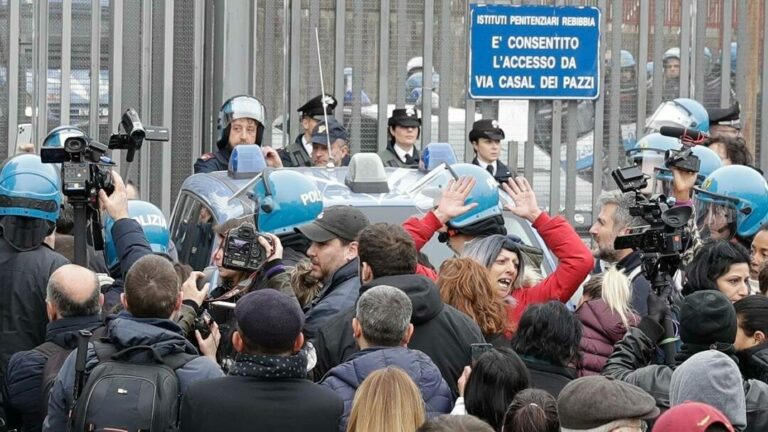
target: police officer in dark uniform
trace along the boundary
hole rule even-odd
[[[506,165],[502,163],[499,159],[501,152],[501,145],[500,141],[505,138],[505,133],[499,126],[498,120],[493,119],[485,119],[474,122],[473,127],[469,134],[469,139],[475,153],[475,157],[472,161],[472,164],[477,165],[489,172],[493,177],[505,179],[509,177],[510,173]]]
[[[297,136],[294,142],[289,144],[284,148],[278,151],[284,167],[291,167],[312,166],[312,132],[320,121],[324,120],[325,115],[332,116],[337,103],[336,99],[332,96],[326,94],[324,99],[322,94],[311,99],[298,109],[301,116],[301,124],[304,131],[301,135]],[[326,103],[325,112],[322,103]]]
[[[241,144],[254,144],[261,145],[265,128],[265,109],[262,103],[255,97],[243,95],[233,97],[224,102],[220,110],[217,124],[218,136],[217,144],[218,150],[214,153],[205,153],[194,163],[194,173],[204,173],[227,170],[230,156],[233,148]]]
[[[346,128],[334,117],[329,117],[327,123],[324,121],[319,122],[313,130],[312,137],[312,166],[316,167],[339,166],[347,166],[350,158],[349,156],[348,135]]]
[[[381,158],[385,166],[394,167],[401,167],[418,168],[420,159],[420,154],[415,144],[420,135],[421,120],[415,108],[407,108],[403,109],[395,109],[388,121],[388,133],[390,138],[388,146],[380,154]]]
[[[710,124],[710,136],[714,137],[718,136],[723,137],[735,138],[741,135],[740,112],[740,104],[737,102],[728,108],[707,108]]]

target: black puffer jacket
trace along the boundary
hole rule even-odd
[[[411,320],[415,328],[408,348],[420,350],[429,356],[438,368],[455,396],[457,392],[457,381],[464,367],[471,363],[470,347],[472,343],[483,343],[484,339],[480,329],[472,319],[450,306],[443,303],[436,285],[429,279],[420,275],[400,275],[378,278],[361,287],[360,295],[368,289],[380,285],[394,286],[404,291],[411,300],[413,308]],[[338,314],[319,330],[315,344],[317,355],[317,365],[313,372],[315,379],[320,379],[333,367],[347,361],[358,349],[353,336],[351,321],[355,314],[355,309],[351,308]]]
[[[763,382],[768,383],[768,343],[764,343],[737,353],[739,360],[739,367],[745,379],[755,379]]]
[[[654,397],[659,408],[664,410],[669,408],[669,391],[673,370],[670,366],[663,365],[649,365],[656,349],[653,340],[658,340],[659,334],[649,337],[638,328],[631,327],[623,338],[615,347],[603,370],[603,375],[615,378],[638,386]],[[745,379],[744,385],[747,413],[747,425],[746,431],[768,431],[768,384],[754,379]],[[659,333],[663,332],[659,325]]]

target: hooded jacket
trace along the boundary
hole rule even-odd
[[[582,337],[580,342],[581,356],[579,371],[579,376],[600,375],[607,360],[613,351],[614,345],[623,338],[626,333],[627,329],[622,322],[619,315],[610,310],[609,306],[601,298],[583,303],[576,312],[577,317],[583,325]],[[640,319],[632,313],[628,318],[629,325],[637,325]]]
[[[2,388],[7,424],[11,429],[18,428],[22,431],[41,431],[44,411],[42,405],[44,399],[42,394],[43,374],[47,359],[43,354],[35,350],[17,352],[10,359]],[[64,318],[56,320],[47,325],[46,342],[52,342],[68,350],[76,349],[77,344],[78,332],[83,329],[92,331],[101,326],[102,322],[99,315]]]
[[[622,340],[617,343],[603,370],[603,375],[611,377],[636,385],[644,390],[656,399],[656,404],[660,409],[665,410],[670,407],[670,386],[674,369],[664,365],[650,365],[651,361],[655,353],[655,345],[652,340],[658,340],[664,332],[659,325],[654,335],[648,336],[639,328],[631,327]],[[747,431],[768,431],[768,384],[752,379],[742,380],[746,401]]]
[[[344,401],[344,413],[339,426],[341,432],[346,431],[348,418],[351,412],[354,396],[357,389],[368,375],[377,370],[392,366],[400,368],[408,374],[420,390],[426,406],[427,418],[450,412],[454,400],[450,389],[437,368],[430,358],[422,352],[402,347],[374,347],[366,349],[354,354],[348,361],[331,369],[322,380],[320,384],[336,392]]]
[[[457,392],[456,383],[465,366],[471,364],[471,356],[470,347],[472,343],[483,343],[484,339],[480,329],[471,318],[452,307],[443,303],[436,285],[427,277],[419,275],[399,275],[377,278],[361,287],[360,295],[368,289],[380,285],[389,285],[399,288],[409,296],[413,307],[411,322],[414,326],[414,333],[409,344],[409,348],[419,350],[429,356],[438,368],[455,396]],[[324,376],[331,368],[344,362],[359,350],[354,339],[351,322],[356,312],[354,308],[350,308],[336,316],[319,330],[315,344],[317,355],[317,364],[314,370],[314,376],[318,378]]]
[[[768,343],[764,343],[751,348],[737,353],[739,360],[739,367],[744,378],[759,380],[768,384]]]
[[[137,318],[125,311],[107,318],[106,329],[106,336],[118,350],[141,345],[151,346],[162,356],[178,353],[199,354],[193,345],[183,337],[179,326],[170,320],[155,318]],[[43,426],[44,431],[57,432],[67,430],[67,411],[72,402],[75,377],[75,362],[77,349],[67,359],[54,383],[48,405],[48,413]],[[179,388],[182,395],[193,382],[224,376],[216,363],[205,357],[197,357],[175,371],[179,381]],[[99,362],[92,344],[89,345],[86,361],[86,374],[89,374]],[[148,352],[142,352],[132,357],[131,361],[147,363],[151,361]]]

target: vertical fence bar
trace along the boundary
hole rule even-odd
[[[636,136],[639,136],[645,122],[648,99],[647,84],[647,74],[643,67],[648,62],[648,47],[650,28],[650,3],[647,1],[640,1],[639,49],[637,63],[637,84],[638,94],[637,103]]]
[[[70,106],[71,88],[70,84],[71,70],[71,60],[72,18],[72,0],[62,0],[62,18],[61,41],[61,70],[60,81],[61,85],[60,104],[60,124],[67,125],[70,123]]]
[[[422,88],[422,127],[420,140],[422,149],[431,141],[432,123],[432,88],[433,84],[432,73],[433,56],[434,4],[434,0],[425,0],[424,5],[423,59]]]
[[[691,8],[691,0],[682,0],[681,28],[680,51],[680,76],[679,97],[684,98],[688,98],[690,94],[691,71],[690,62],[691,56],[696,56],[691,51],[691,29],[692,25]]]
[[[7,108],[8,118],[7,154],[9,158],[15,153],[15,149],[18,130],[18,104],[19,72],[19,45],[20,11],[19,13],[20,0],[9,0],[9,61],[7,75],[8,73],[8,110]]]
[[[738,27],[737,32],[738,51],[736,69],[736,76],[743,78],[747,76],[747,61],[746,54],[750,52],[749,47],[748,27],[747,4],[747,0],[739,0],[737,3],[737,21]],[[746,98],[746,79],[736,79],[736,91],[737,99],[744,107]]]
[[[173,67],[174,17],[174,0],[165,0],[164,17],[164,45],[163,52],[164,56],[163,75],[163,126],[167,127],[172,130],[173,116]],[[162,170],[161,209],[165,215],[170,215],[171,207],[171,173],[172,161],[173,137],[171,137],[171,141],[162,146]]]
[[[593,138],[593,162],[592,185],[592,202],[596,203],[600,194],[602,193],[603,175],[603,162],[604,122],[605,92],[604,90],[595,103],[595,118]],[[602,12],[600,16],[600,28],[604,30],[600,33],[599,54],[599,58],[603,59],[606,47],[606,23],[607,19],[606,14],[607,0],[599,0],[598,6]],[[605,73],[597,78],[602,81],[599,88],[604,89],[605,83]],[[596,220],[598,213],[594,205],[592,221]]]
[[[321,88],[319,80],[319,74],[316,43],[315,38],[315,28],[318,28],[318,35],[322,35],[323,31],[319,27],[320,5],[320,0],[310,1],[308,14],[309,18],[309,27],[307,33],[309,54],[308,59],[308,65],[304,70],[309,70],[309,81],[307,84],[307,99],[321,93]],[[324,76],[326,87],[326,91],[330,92],[331,86],[327,86],[330,75]],[[322,72],[326,73],[327,69]]]
[[[571,223],[575,223],[574,219],[576,204],[576,187],[577,171],[576,173],[577,145],[578,101],[568,101],[567,123],[566,146],[566,160],[565,205],[565,213],[566,217]],[[558,181],[558,191],[560,185]]]
[[[535,187],[534,182],[534,157],[535,137],[536,113],[536,106],[535,101],[529,101],[528,122],[528,132],[524,150],[524,176],[530,183],[532,187]]]
[[[726,107],[730,105],[731,93],[731,82],[730,78],[732,73],[731,64],[731,52],[730,48],[733,34],[732,24],[733,18],[733,0],[723,0],[722,28],[721,71],[721,80],[720,107]]]
[[[552,104],[552,123],[551,146],[550,175],[550,197],[549,212],[556,215],[560,210],[560,161],[561,145],[562,123],[562,100],[554,100]]]
[[[340,105],[340,109],[335,109],[335,116],[340,122],[344,122],[344,106],[345,86],[343,69],[345,65],[345,44],[346,22],[346,0],[336,0],[335,15],[335,80],[334,95]]]
[[[276,31],[272,24],[277,19],[276,6],[272,7],[271,4],[265,4],[264,15],[264,27],[263,54],[263,58],[276,58],[274,50],[279,47],[276,46]],[[279,102],[273,91],[270,91],[277,80],[273,80],[276,74],[274,63],[269,61],[263,61],[263,59],[255,59],[263,64],[263,95],[266,99],[269,94],[268,104],[271,104],[272,111],[276,117],[280,115],[277,108]],[[273,133],[265,133],[265,144],[275,147],[276,146],[282,147],[284,143],[283,137],[286,135],[287,119],[283,116],[281,128],[283,132],[281,136],[280,142],[273,142]],[[289,60],[283,57],[283,66]]]
[[[452,98],[452,80],[453,72],[450,61],[453,50],[453,42],[451,38],[451,0],[445,0],[440,2],[441,8],[439,21],[440,23],[440,53],[439,70],[441,74],[441,79],[444,83],[440,90],[439,94],[442,100],[439,106],[439,115],[438,138],[439,142],[449,142],[449,108]]]
[[[36,60],[35,69],[36,67],[35,75],[37,78],[34,96],[35,101],[32,114],[35,134],[33,134],[33,140],[36,144],[41,143],[47,132],[47,87],[48,65],[48,0],[41,0],[34,3],[36,25],[37,26],[34,43],[37,50],[34,56]]]
[[[390,4],[390,0],[381,0],[380,7],[380,26],[379,31],[380,35],[379,44],[378,77],[379,77],[378,94],[379,99],[378,103],[377,122],[379,126],[377,129],[377,151],[386,148],[387,142],[387,126],[388,98],[389,90],[388,86],[389,72],[390,52],[389,48]]]
[[[191,170],[197,156],[203,153],[202,149],[203,133],[203,102],[204,98],[203,91],[203,77],[204,71],[202,67],[197,67],[193,75],[193,102],[192,113],[195,120],[192,132],[192,156],[188,162]],[[205,61],[204,55],[205,43],[204,37],[205,21],[205,0],[195,0],[194,5],[193,19],[194,31],[194,41],[193,56],[195,65],[203,65]],[[252,51],[256,53],[256,46],[257,4],[254,2],[254,30],[252,42],[253,44]],[[272,133],[265,133],[264,136],[270,136]],[[256,65],[254,63],[254,77]],[[264,95],[259,95],[260,99]]]
[[[476,104],[476,100],[469,98],[469,92],[466,92],[465,101],[465,136],[469,133],[475,120]],[[466,83],[466,87],[468,90],[470,86],[469,77],[469,66],[471,59],[471,42],[469,38],[470,34],[471,17],[470,10],[471,3],[467,0],[466,9],[467,24],[465,30],[467,37],[466,57],[467,73],[464,79]],[[464,162],[468,162],[472,160],[473,149],[468,139],[465,139],[464,158]],[[533,139],[532,135],[528,135],[531,142]],[[532,176],[528,178],[531,180]]]
[[[610,98],[608,156],[608,165],[610,169],[616,168],[618,164],[618,150],[621,142],[620,129],[620,111],[621,107],[620,96],[620,65],[622,32],[621,31],[623,12],[623,0],[613,0],[611,30],[612,34],[610,88]]]
[[[363,82],[362,40],[352,45],[352,65],[353,69],[352,82],[352,103],[350,145],[350,149],[353,154],[359,153],[362,148],[362,127],[361,104],[362,80]],[[353,2],[352,34],[357,36],[362,35],[363,5],[360,1]]]
[[[99,117],[100,103],[100,84],[101,22],[101,4],[100,0],[92,0],[91,6],[91,55],[89,100],[90,104],[89,111],[89,133],[92,138],[99,140],[99,125],[100,121]]]
[[[653,72],[652,91],[653,97],[652,99],[651,112],[660,105],[663,93],[663,65],[662,58],[664,50],[664,20],[665,4],[664,0],[655,0],[654,7],[654,31],[653,46],[654,44],[653,57],[654,65]]]
[[[109,72],[110,76],[109,83],[109,118],[110,130],[115,131],[120,123],[122,107],[122,87],[123,59],[123,0],[112,0],[111,15],[110,13],[111,43]],[[122,150],[112,150],[112,159],[122,163]],[[127,168],[124,164],[120,163],[120,172],[123,178],[127,178]],[[64,72],[62,66],[62,101],[64,100],[63,81]],[[62,115],[63,117],[64,107],[62,103]]]
[[[705,101],[706,82],[705,65],[706,55],[705,57],[706,39],[707,5],[706,0],[700,4],[704,7],[699,8],[699,3],[693,2],[693,9],[692,13],[695,13],[695,33],[693,39],[694,67],[693,72],[694,94],[694,99],[700,101]]]
[[[143,0],[141,11],[142,15],[141,22],[142,27],[141,73],[141,114],[143,118],[152,119],[152,106],[151,102],[152,94],[151,78],[152,70],[152,35],[153,31],[152,24],[152,0]],[[141,161],[139,168],[141,199],[147,201],[150,195],[150,169],[153,162],[151,159],[149,146],[143,146],[140,151]]]
[[[761,87],[760,104],[761,108],[760,117],[764,122],[768,117],[768,104],[766,98],[768,94],[768,50],[766,50],[764,44],[763,49]],[[768,168],[768,151],[766,151],[766,145],[768,145],[768,125],[761,125],[760,132],[760,145],[756,146],[759,150],[760,158],[760,167],[765,173]],[[763,43],[765,43],[765,37],[768,36],[768,8],[764,4],[763,27]]]
[[[290,41],[288,55],[285,56],[290,65],[288,77],[289,81],[285,92],[289,98],[286,108],[286,112],[284,124],[286,124],[284,139],[288,140],[283,145],[287,145],[292,135],[297,129],[299,123],[296,115],[297,109],[300,105],[300,86],[302,62],[301,61],[301,0],[291,0],[289,17],[290,21]]]
[[[406,95],[405,94],[406,68],[406,45],[404,36],[396,38],[395,78],[396,88],[396,98],[395,103],[398,108],[404,107]],[[408,35],[406,23],[406,10],[407,0],[398,0],[396,8],[397,30],[397,34],[402,35]]]

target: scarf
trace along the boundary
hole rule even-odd
[[[237,355],[235,362],[229,371],[229,375],[234,376],[240,376],[260,378],[282,379],[295,378],[306,378],[307,374],[307,359],[305,351],[301,351],[295,355],[285,357],[281,356],[261,355],[249,354],[241,353]]]

